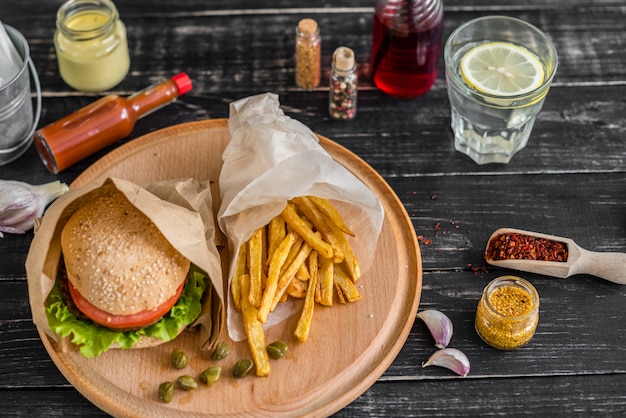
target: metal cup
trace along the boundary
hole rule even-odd
[[[14,28],[8,25],[4,25],[6,31],[22,60],[23,64],[16,76],[0,88],[0,165],[4,165],[20,157],[32,143],[34,132],[38,124],[41,111],[41,90],[37,72],[30,57],[28,43],[22,34]],[[33,113],[30,79],[32,75],[36,90],[36,109]]]

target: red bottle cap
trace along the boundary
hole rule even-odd
[[[176,75],[172,77],[172,79],[175,83],[179,92],[180,96],[186,93],[192,89],[192,82],[188,75],[187,74],[183,72]]]

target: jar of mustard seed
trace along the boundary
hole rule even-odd
[[[297,86],[306,89],[312,89],[316,87],[320,84],[321,76],[321,43],[320,30],[318,24],[315,20],[308,18],[300,20],[296,28],[295,67],[295,79]]]
[[[491,281],[485,288],[477,308],[475,320],[475,327],[478,334],[485,342],[495,348],[502,350],[513,350],[523,346],[531,340],[537,327],[539,316],[539,295],[533,285],[524,279],[514,276],[502,276]]]
[[[130,66],[126,29],[113,2],[109,0],[69,0],[58,8],[54,41],[60,75],[67,84],[78,91],[97,92],[109,89],[120,83],[126,75]]]

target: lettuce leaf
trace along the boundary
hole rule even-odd
[[[101,326],[90,321],[77,318],[64,301],[58,282],[54,285],[46,301],[46,314],[51,330],[60,336],[65,338],[71,335],[71,342],[79,346],[81,354],[85,357],[92,358],[97,356],[108,350],[113,343],[117,343],[121,348],[131,348],[142,336],[149,337],[155,337],[166,342],[171,340],[177,336],[178,329],[182,326],[187,326],[194,322],[201,312],[201,301],[204,293],[210,285],[210,281],[207,275],[192,266],[181,297],[168,313],[157,322],[145,328],[133,331],[117,331]]]

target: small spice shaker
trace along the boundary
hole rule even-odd
[[[321,77],[321,41],[319,27],[316,21],[309,18],[301,19],[296,29],[295,73],[296,83],[300,88],[311,89],[319,85]]]
[[[121,82],[129,71],[130,63],[125,24],[120,20],[118,12],[112,1],[108,0],[68,0],[58,8],[54,41],[60,74],[64,81],[73,88],[82,91],[98,92],[112,88]]]
[[[332,68],[330,79],[329,108],[330,115],[333,119],[346,120],[354,118],[356,114],[357,104],[357,88],[358,78],[356,70],[356,64],[355,55],[352,49],[343,46],[336,49],[333,55]]]
[[[495,348],[502,350],[513,350],[523,346],[531,340],[537,327],[539,316],[539,296],[535,288],[527,280],[514,276],[502,276],[491,281],[485,288],[477,308],[475,320],[475,327],[478,334],[485,342]]]

